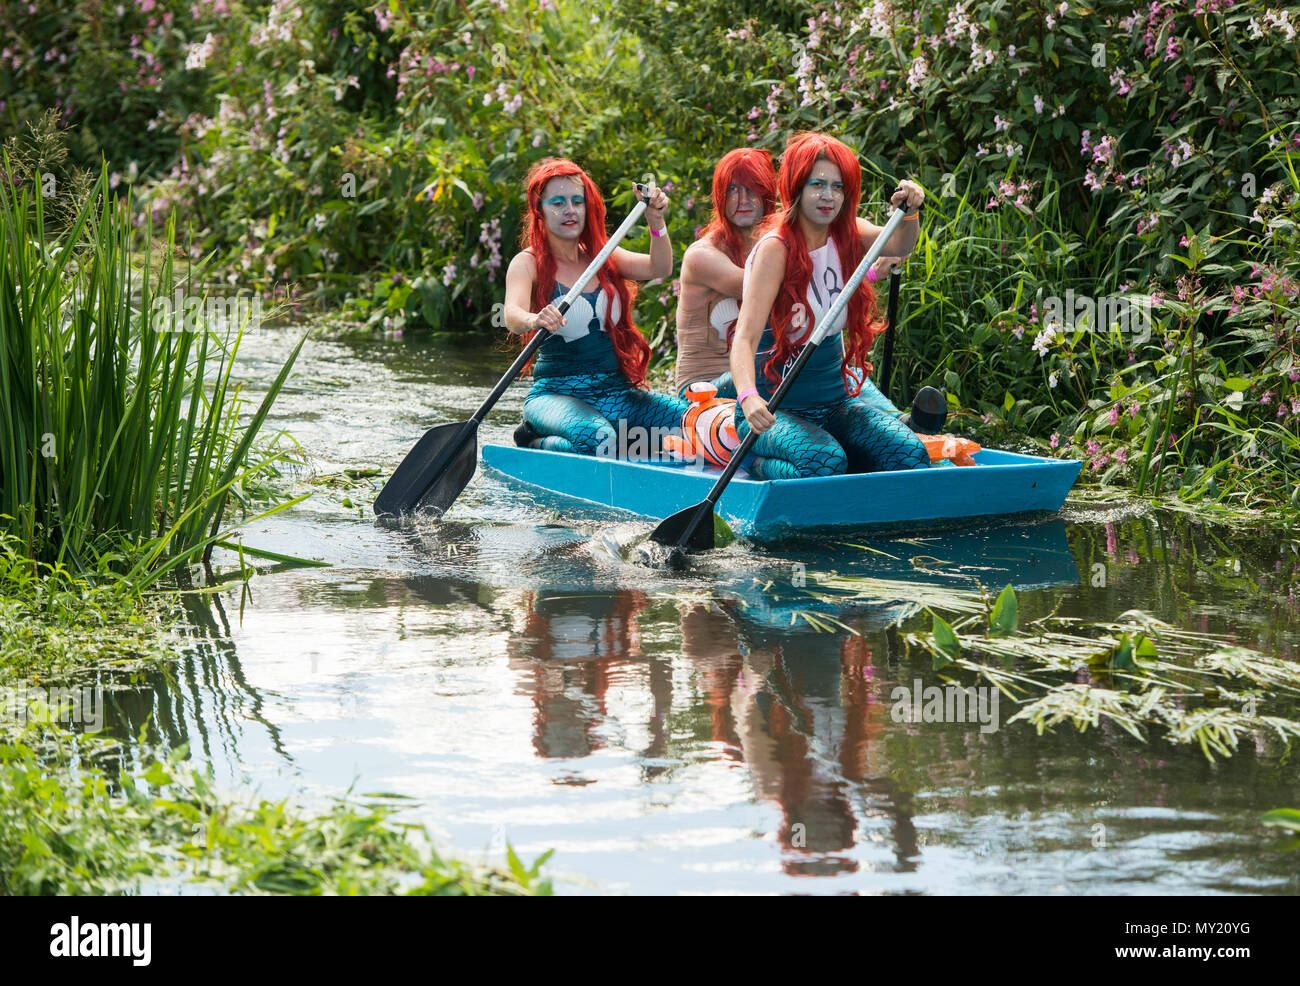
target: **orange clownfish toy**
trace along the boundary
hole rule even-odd
[[[917,436],[925,446],[932,463],[949,458],[956,466],[971,466],[976,465],[971,456],[980,450],[981,446],[972,440],[951,435],[918,435]]]
[[[682,437],[670,436],[664,439],[663,448],[670,457],[690,462],[700,456],[711,464],[721,467],[725,466],[740,443],[734,420],[736,400],[716,398],[716,387],[707,383],[697,383],[688,388],[685,395],[692,404],[683,415],[681,425]]]

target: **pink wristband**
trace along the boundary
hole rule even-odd
[[[756,387],[751,387],[738,394],[737,399],[737,405],[743,404],[743,402],[747,397],[752,395],[757,396],[758,392]]]
[[[666,226],[659,229],[650,228],[650,234],[654,237],[662,237],[666,235]]]

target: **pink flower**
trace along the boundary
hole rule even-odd
[[[1060,438],[1059,434],[1054,432],[1050,438],[1050,447],[1054,449],[1058,448],[1059,444]]]
[[[1113,405],[1110,410],[1109,415],[1109,421],[1111,425],[1117,425],[1119,422],[1119,410],[1118,405]]]
[[[1267,391],[1261,396],[1260,401],[1261,405],[1267,405],[1272,403],[1273,396],[1271,391]]]

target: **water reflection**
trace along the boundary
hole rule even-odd
[[[773,806],[779,819],[772,836],[787,876],[845,876],[864,867],[903,873],[915,871],[920,853],[911,807],[912,791],[899,783],[882,739],[900,725],[891,721],[888,691],[897,674],[889,665],[887,628],[918,609],[910,600],[849,598],[818,585],[806,562],[791,562],[797,580],[732,573],[708,599],[655,598],[642,590],[595,593],[544,587],[517,597],[522,614],[507,646],[510,665],[532,707],[532,745],[539,757],[581,759],[644,728],[647,740],[637,746],[644,783],[668,780],[683,761],[724,763],[744,771],[750,801]],[[914,541],[905,546],[942,568],[939,579],[961,581],[979,577],[1024,588],[1078,577],[1060,524],[986,532],[977,546],[951,538]],[[863,564],[879,578],[915,573],[901,554],[866,553]],[[851,628],[827,634],[800,617],[806,613],[854,622]],[[660,639],[674,623],[679,637],[674,649],[646,645],[646,635]],[[859,849],[863,842],[889,847],[887,859],[869,851],[865,864]],[[561,784],[592,783],[578,771],[556,777]],[[630,711],[638,721],[622,721],[611,705]]]
[[[1197,750],[1175,749],[1157,737],[1144,746],[1117,728],[1043,736],[1013,726],[986,735],[972,724],[893,721],[892,687],[937,681],[928,661],[904,653],[896,624],[920,612],[921,589],[1017,586],[1025,618],[1050,611],[1109,620],[1136,603],[1171,622],[1230,633],[1269,652],[1295,653],[1295,559],[1288,542],[1236,535],[1153,517],[1002,527],[961,535],[733,548],[705,557],[688,578],[644,570],[598,548],[589,532],[524,520],[377,527],[368,521],[298,512],[257,533],[259,546],[330,560],[334,568],[280,571],[253,580],[250,596],[185,597],[183,655],[172,673],[119,696],[112,734],[129,739],[150,717],[169,744],[187,743],[238,791],[250,786],[269,796],[391,789],[416,798],[411,817],[431,824],[450,850],[478,854],[501,830],[525,856],[555,847],[563,870],[593,879],[602,891],[1010,892],[1280,890],[1294,874],[1252,836],[1258,812],[1284,803],[1286,763],[1280,751],[1246,746],[1232,761],[1207,767]],[[1094,847],[1096,825],[1105,827],[1107,851]],[[592,889],[570,878],[566,891]]]

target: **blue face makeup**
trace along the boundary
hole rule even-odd
[[[566,202],[566,198],[562,195],[558,195],[542,200],[542,204],[556,208],[563,208]],[[575,208],[583,205],[585,201],[585,197],[581,194],[570,196],[569,200]]]
[[[828,183],[823,179],[810,179],[805,186],[813,195],[820,195],[823,190],[827,187]],[[844,195],[844,186],[843,182],[838,181],[829,183],[832,194],[837,196]]]

